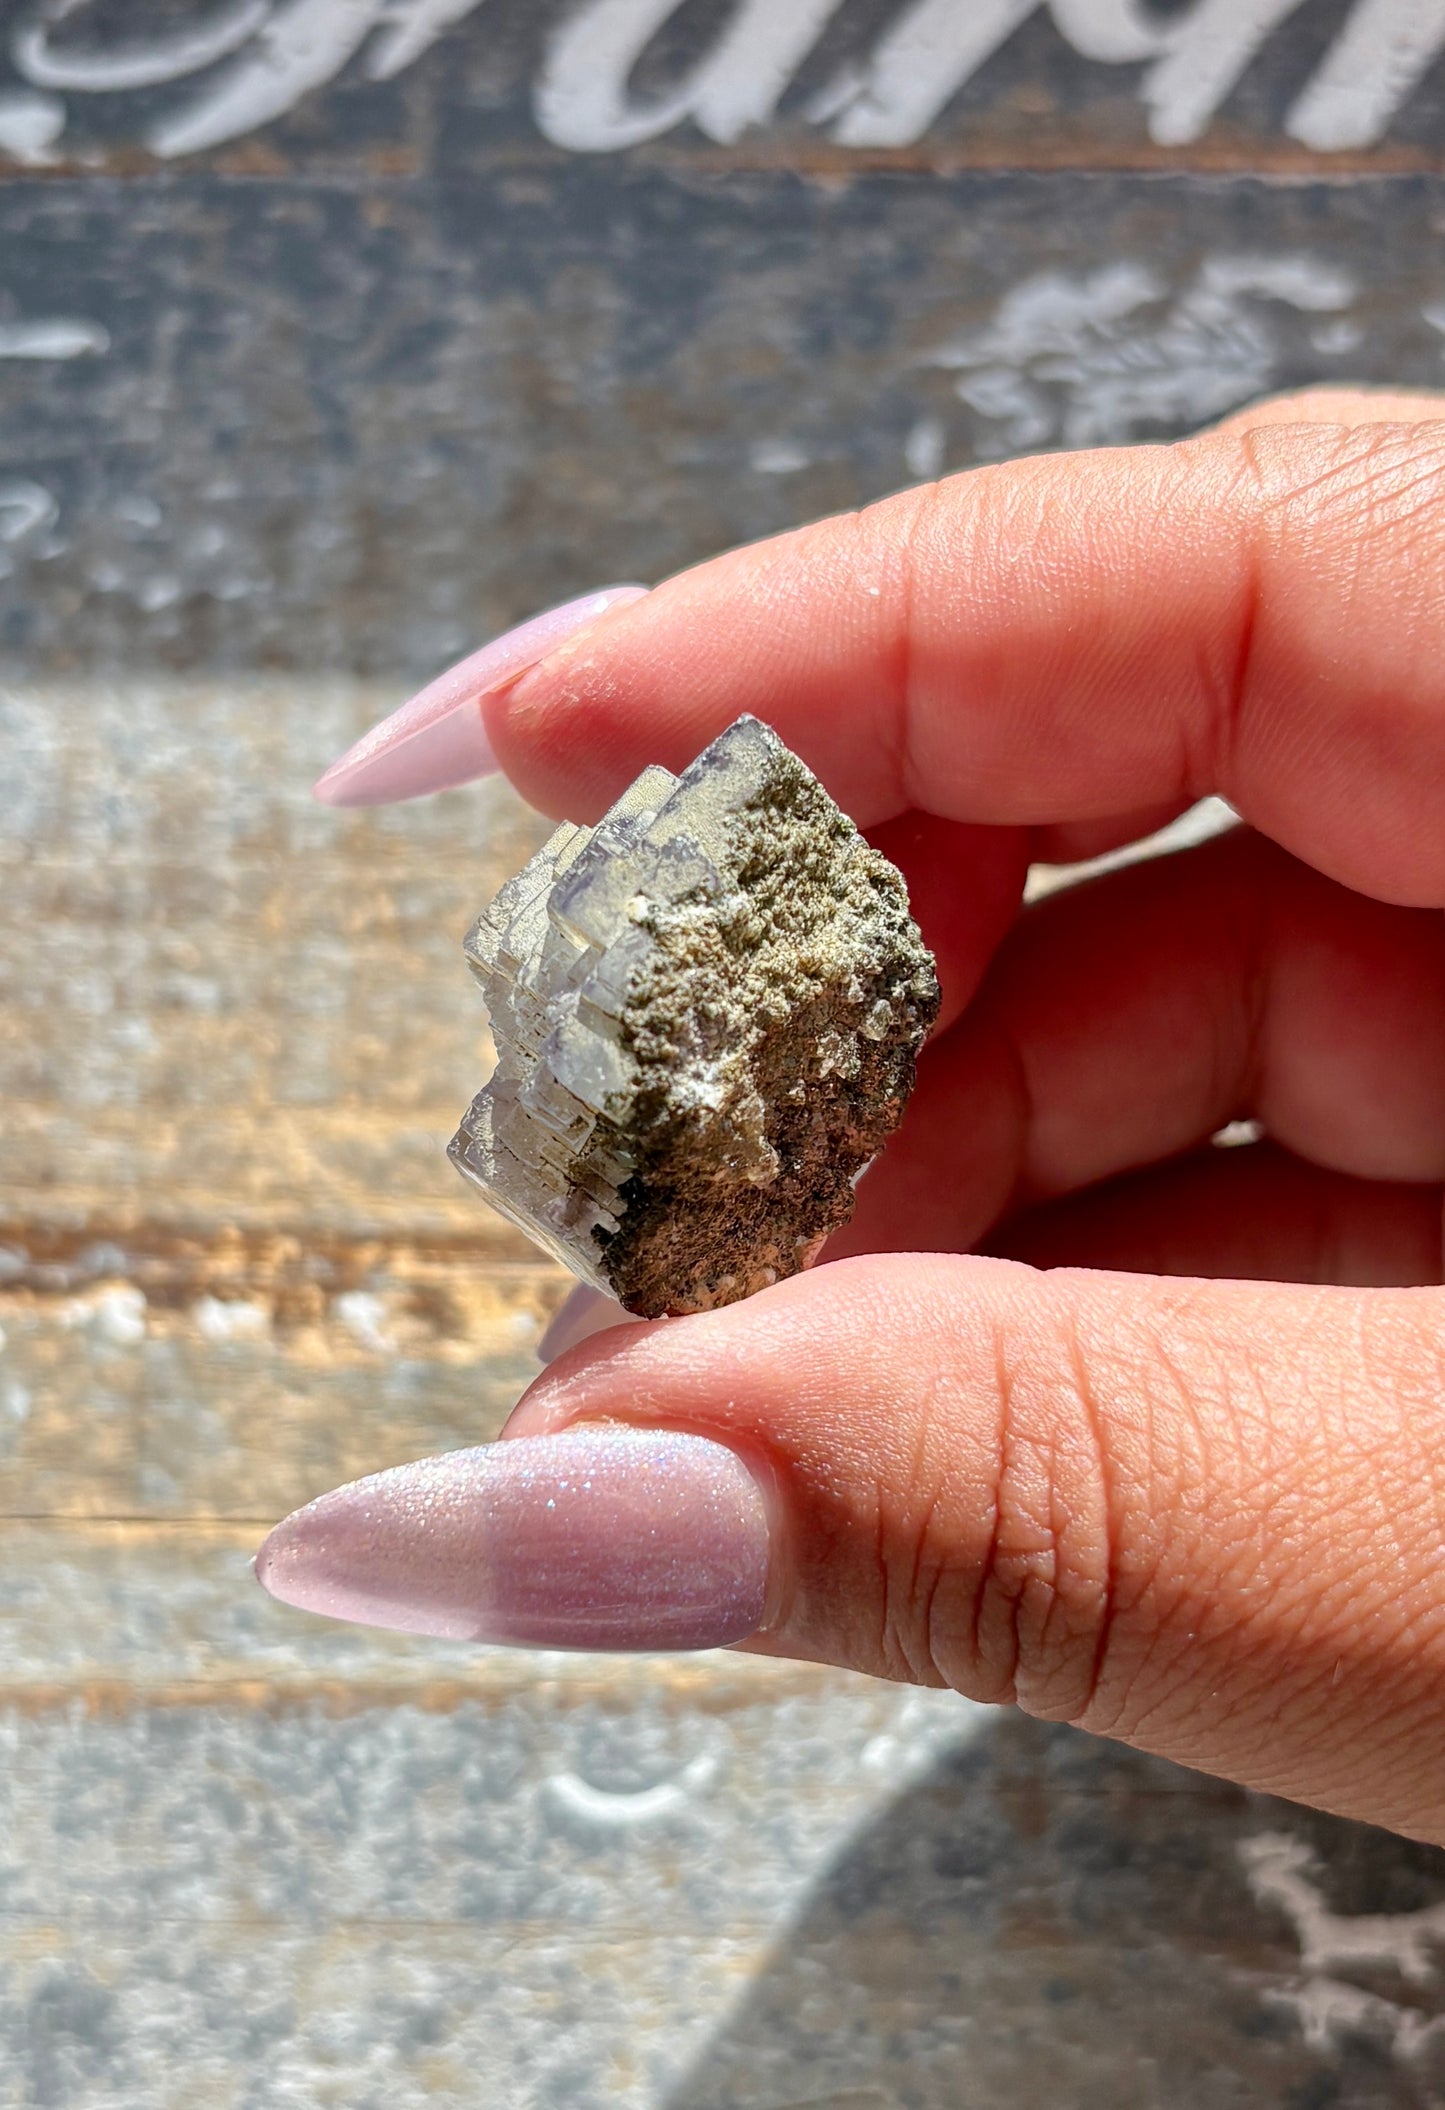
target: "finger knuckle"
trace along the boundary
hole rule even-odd
[[[1203,751],[1189,756],[1189,780],[1227,786],[1235,781],[1241,742],[1269,669],[1277,665],[1281,649],[1298,656],[1314,633],[1307,624],[1297,633],[1280,610],[1299,609],[1299,582],[1309,581],[1312,602],[1351,612],[1354,624],[1379,633],[1381,646],[1397,656],[1417,645],[1433,654],[1437,627],[1431,583],[1445,554],[1445,420],[1345,425],[1309,422],[1303,405],[1300,424],[1282,422],[1224,430],[1183,444],[1187,486],[1196,474],[1237,530],[1237,616],[1229,633],[1203,655],[1204,684],[1213,704],[1201,728]]]
[[[961,1541],[954,1495],[921,1492],[940,1483],[922,1471],[908,1558],[893,1564],[890,1622],[894,1648],[950,1685],[980,1699],[1015,1702],[1037,1716],[1078,1721],[1093,1714],[1109,1657],[1116,1609],[1114,1588],[1116,1516],[1094,1372],[1063,1305],[1041,1326],[1035,1313],[1023,1324],[1001,1321],[994,1343],[993,1395],[996,1453],[989,1479],[991,1512]]]
[[[925,1385],[917,1406],[911,1455],[901,1474],[893,1468],[889,1493],[880,1497],[876,1555],[880,1633],[876,1652],[885,1674],[910,1683],[930,1685],[956,1683],[947,1634],[959,1567],[958,1519],[962,1510],[951,1457],[960,1408],[954,1375],[939,1369]]]
[[[996,1600],[1013,1655],[1019,1701],[1030,1712],[1076,1720],[1090,1710],[1108,1649],[1113,1613],[1113,1524],[1100,1405],[1093,1371],[1068,1310],[1061,1310],[1041,1335],[1031,1335],[1023,1354],[1010,1351],[997,1531],[987,1588]]]

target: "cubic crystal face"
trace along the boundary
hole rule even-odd
[[[454,1161],[496,1207],[581,1277],[644,1317],[703,1310],[737,1300],[804,1268],[852,1212],[854,1183],[900,1121],[940,996],[932,959],[911,917],[904,882],[769,727],[745,716],[723,733],[681,776],[648,768],[593,829],[564,824],[478,918],[464,949],[486,997],[499,1061],[449,1149]]]

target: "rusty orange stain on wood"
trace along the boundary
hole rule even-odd
[[[452,1714],[464,1706],[493,1714],[516,1705],[520,1687],[463,1678],[416,1680],[315,1675],[269,1678],[221,1673],[213,1679],[91,1677],[0,1683],[0,1718],[9,1712],[31,1720],[78,1708],[89,1720],[126,1719],[138,1712],[216,1710],[279,1715],[318,1711],[335,1720],[371,1711],[409,1708],[427,1714]],[[836,1672],[804,1664],[786,1666],[791,1675],[753,1683],[726,1683],[715,1666],[699,1664],[690,1677],[676,1678],[668,1666],[648,1664],[527,1682],[527,1691],[544,1689],[549,1715],[610,1704],[624,1710],[632,1705],[642,1686],[691,1718],[724,1719],[766,1704],[813,1695],[839,1679]]]
[[[817,134],[783,128],[721,147],[690,136],[645,142],[616,157],[630,167],[680,175],[774,173],[844,179],[871,174],[1038,173],[1284,175],[1320,180],[1366,175],[1434,174],[1445,170],[1445,148],[1385,140],[1372,146],[1319,151],[1281,134],[1260,133],[1221,119],[1202,138],[1180,145],[1157,144],[1134,122],[1130,105],[1083,113],[1061,111],[1040,92],[1020,91],[973,118],[967,136],[935,136],[897,147],[843,146]],[[425,155],[409,143],[373,144],[352,153],[332,145],[304,155],[288,154],[268,140],[252,138],[187,164],[226,179],[290,180],[300,189],[351,178],[402,183],[427,176]],[[0,184],[96,177],[124,180],[175,174],[174,164],[130,142],[106,146],[97,157],[58,158],[37,166],[0,158]],[[514,140],[471,157],[468,174],[478,177],[560,171],[576,158],[540,140]]]
[[[11,1257],[0,1280],[0,1296],[24,1292],[38,1298],[72,1295],[81,1288],[118,1275],[144,1289],[149,1302],[162,1306],[186,1303],[205,1293],[230,1296],[318,1291],[330,1296],[359,1286],[379,1273],[403,1277],[540,1268],[547,1265],[531,1242],[510,1226],[481,1218],[477,1235],[376,1235],[268,1230],[227,1223],[168,1224],[96,1214],[79,1226],[30,1218],[0,1226],[0,1242]]]

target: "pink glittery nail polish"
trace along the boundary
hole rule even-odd
[[[370,730],[325,771],[312,790],[318,801],[337,806],[365,806],[407,799],[453,787],[493,772],[497,766],[483,725],[481,699],[514,682],[566,640],[610,610],[645,596],[647,588],[630,584],[609,587],[559,606],[513,629],[448,670]]]
[[[542,1647],[614,1651],[695,1650],[739,1641],[762,1625],[767,1599],[771,1536],[768,1505],[756,1478],[733,1451],[702,1436],[609,1424],[585,1424],[564,1432],[444,1455],[369,1477],[323,1496],[278,1524],[257,1556],[257,1577],[272,1595],[293,1606],[339,1619],[446,1638]]]

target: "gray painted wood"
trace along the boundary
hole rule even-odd
[[[1445,2104],[1445,1878],[1438,1855],[958,1701],[740,1657],[635,1662],[469,1651],[309,1622],[262,1599],[246,1565],[268,1521],[339,1478],[493,1433],[533,1370],[532,1348],[565,1283],[455,1182],[441,1149],[487,1062],[485,1030],[456,948],[475,905],[539,840],[539,822],[497,791],[366,816],[312,808],[305,784],[411,678],[554,596],[616,576],[656,577],[721,545],[1009,451],[1180,433],[1264,390],[1318,377],[1437,382],[1445,346],[1440,72],[1424,7],[1311,0],[1286,11],[1189,132],[1188,11],[1084,0],[1034,7],[930,115],[918,60],[887,67],[918,10],[885,0],[813,8],[819,37],[768,86],[761,39],[804,21],[806,0],[664,6],[630,73],[618,57],[651,2],[283,0],[252,8],[94,0],[71,10],[0,9],[0,1080],[0,2102],[78,2110],[458,2105],[458,2110],[897,2110],[1030,2103],[1153,2110]],[[1388,94],[1353,33],[1400,60]],[[589,72],[564,63],[602,25]]]
[[[787,172],[716,176],[575,159],[526,174],[378,182],[196,177],[0,185],[0,281],[20,313],[83,321],[107,332],[108,351],[60,360],[0,360],[8,454],[0,517],[11,576],[0,585],[0,640],[35,669],[279,665],[309,672],[423,674],[504,622],[605,577],[655,579],[722,547],[985,457],[1058,444],[1109,443],[1178,434],[1263,392],[1313,380],[1380,376],[1429,385],[1443,378],[1442,178],[1370,176],[1350,185],[1189,175],[914,173],[818,181]]]

